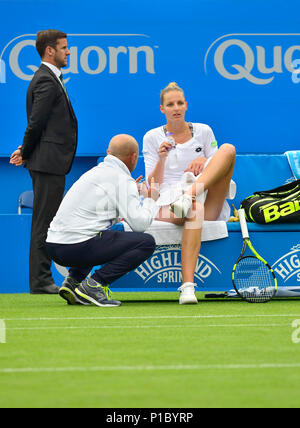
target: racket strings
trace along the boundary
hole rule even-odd
[[[256,257],[244,257],[237,263],[234,276],[234,282],[237,290],[241,297],[250,302],[265,302],[270,300],[274,295],[276,290],[275,288],[274,275],[268,266]]]

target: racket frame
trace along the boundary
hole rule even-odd
[[[247,248],[248,247],[255,257],[254,258],[258,259],[267,266],[273,277],[274,281],[274,293],[270,298],[261,302],[266,302],[272,299],[276,293],[277,289],[277,279],[273,270],[266,260],[261,257],[254,248],[250,240],[247,224],[245,217],[245,213],[244,209],[239,209],[238,211],[241,229],[243,240],[243,247],[240,255],[233,267],[232,276],[232,280],[234,288],[239,296],[244,300],[248,302],[254,303],[253,301],[247,298],[241,294],[235,284],[234,280],[234,276],[237,264],[244,258],[249,258],[254,256],[243,256]]]

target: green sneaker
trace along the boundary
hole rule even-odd
[[[83,299],[78,295],[75,292],[76,287],[80,285],[77,281],[70,276],[69,276],[64,279],[64,280],[59,290],[59,294],[62,298],[66,300],[69,305],[74,305],[79,304],[86,305],[90,305],[90,301],[89,303],[86,299]]]
[[[89,302],[101,307],[116,307],[121,305],[121,301],[112,300],[110,297],[110,291],[108,286],[104,286],[96,281],[92,278],[88,278],[83,280],[80,284],[75,290],[76,295]]]

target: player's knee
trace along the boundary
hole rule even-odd
[[[229,143],[224,143],[221,147],[224,154],[225,154],[232,159],[235,159],[236,155],[236,151],[235,146]]]

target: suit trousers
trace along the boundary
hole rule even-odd
[[[34,196],[31,232],[29,268],[29,279],[31,292],[39,290],[46,286],[53,284],[54,282],[51,271],[51,259],[46,250],[45,243],[49,226],[58,209],[63,197],[65,185],[65,175],[57,175],[34,171],[29,170],[32,180]]]
[[[150,234],[139,232],[127,232],[121,231],[107,230],[102,232],[98,235],[84,242],[72,244],[64,244],[46,243],[47,250],[55,262],[63,266],[70,267],[68,274],[78,282],[80,282],[86,278],[94,267],[102,266],[93,273],[92,278],[103,285],[107,285],[112,283],[125,274],[139,266],[140,264],[152,255],[156,247],[154,238]]]

